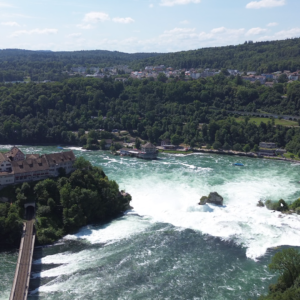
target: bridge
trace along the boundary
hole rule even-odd
[[[24,223],[23,232],[21,240],[18,259],[16,269],[14,280],[9,300],[27,300],[30,277],[35,239],[34,221],[35,207],[35,203],[29,203],[25,205],[26,213],[26,217],[27,221]]]

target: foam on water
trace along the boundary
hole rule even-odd
[[[238,244],[247,248],[247,256],[253,259],[263,255],[268,248],[284,245],[300,246],[300,238],[299,234],[300,224],[300,218],[296,215],[285,215],[262,208],[256,206],[258,200],[267,198],[276,199],[283,194],[288,197],[296,193],[298,189],[290,185],[288,179],[278,178],[271,180],[265,178],[259,179],[243,178],[218,185],[212,187],[200,181],[195,182],[191,185],[176,178],[162,181],[158,178],[150,176],[131,183],[127,188],[131,193],[133,197],[132,205],[138,214],[151,216],[156,222],[165,222],[181,227],[195,229],[207,234],[229,240],[233,240]],[[207,195],[212,191],[216,191],[226,199],[223,207],[212,205],[198,206],[200,196]]]
[[[144,231],[150,226],[150,222],[145,218],[141,218],[128,212],[125,216],[103,226],[99,226],[95,227],[91,226],[87,226],[83,228],[77,233],[73,235],[68,235],[63,239],[84,239],[91,243],[104,243],[113,242],[130,236]]]
[[[71,147],[77,154],[85,156],[94,164],[101,166],[109,177],[116,180],[120,184],[120,188],[125,189],[132,195],[134,212],[143,216],[149,216],[153,222],[165,222],[179,227],[195,229],[207,234],[227,240],[231,240],[247,248],[247,256],[253,259],[260,257],[270,248],[285,245],[300,246],[300,236],[298,232],[300,228],[299,215],[283,215],[255,206],[259,200],[278,200],[282,198],[286,200],[294,200],[300,196],[299,190],[300,186],[296,183],[300,164],[293,164],[263,160],[257,160],[241,157],[237,158],[217,155],[197,153],[186,155],[163,154],[158,161],[145,161],[127,157],[115,157],[104,151],[95,152],[91,151],[83,152],[78,147]],[[137,232],[137,228],[143,229],[147,227],[135,218],[131,219],[128,215],[124,223],[120,222],[110,224],[105,230],[91,227],[84,228],[78,234],[66,237],[66,239],[85,239],[91,243],[104,243],[128,237]],[[213,205],[198,206],[200,196],[207,195],[214,190],[224,197],[224,207],[217,207]],[[236,168],[231,165],[237,161],[243,162],[245,168]],[[31,147],[22,150],[31,152]]]
[[[171,249],[172,244],[167,245],[169,231],[161,227],[154,228],[162,223],[172,224],[178,233],[187,234],[185,229],[190,229],[234,243],[245,248],[247,257],[256,260],[265,254],[268,248],[284,245],[300,246],[300,218],[296,215],[285,215],[255,206],[259,200],[278,200],[282,198],[289,201],[297,199],[300,195],[299,174],[299,165],[289,163],[201,154],[181,155],[162,155],[159,161],[146,161],[125,157],[115,157],[103,152],[82,151],[77,148],[72,148],[76,155],[83,155],[95,165],[101,166],[109,178],[117,181],[121,187],[132,195],[132,205],[134,209],[123,217],[104,226],[88,226],[83,228],[76,234],[67,236],[59,243],[82,243],[86,245],[77,252],[63,250],[55,254],[49,250],[43,257],[34,261],[35,266],[42,265],[53,265],[53,268],[34,273],[33,278],[55,278],[37,288],[33,293],[40,292],[46,294],[49,299],[55,299],[56,293],[72,292],[72,297],[65,299],[82,299],[92,291],[99,294],[99,286],[114,282],[116,287],[130,274],[134,282],[150,274],[142,273],[135,279],[136,269],[152,265],[154,275],[161,256],[159,249]],[[258,274],[250,274],[239,269],[242,265],[230,265],[223,272],[243,272],[237,276],[237,285],[228,285],[226,280],[208,290],[203,286],[204,292],[212,291],[216,288],[230,292],[241,289],[248,281],[249,276],[256,279]],[[161,236],[161,245],[154,244],[159,238],[154,237],[141,253],[135,252],[137,248],[131,249],[131,237],[144,238],[140,240],[146,244],[148,239],[144,237],[150,232]],[[207,205],[199,206],[200,197],[216,191],[224,197],[224,206]],[[171,264],[166,274],[187,269],[185,263],[189,258]],[[101,268],[108,263],[111,257],[115,257],[110,270],[101,272],[101,278],[94,278],[95,268]],[[25,147],[21,150],[25,153],[52,151],[57,147],[40,148]],[[258,280],[270,282],[270,276],[265,267]],[[203,260],[201,250],[198,256],[191,259],[201,264]],[[244,169],[231,166],[237,160],[245,165]],[[151,286],[144,285],[141,289],[147,290],[155,287],[158,281]],[[214,299],[234,299],[228,294],[229,296]],[[222,257],[222,251],[218,250],[216,257]],[[228,278],[229,274],[225,273],[220,278]],[[230,258],[238,263],[239,259]],[[200,299],[212,299],[208,296]],[[172,257],[172,250],[167,257]],[[207,268],[211,268],[212,260]],[[226,260],[220,262],[226,265]],[[127,268],[120,269],[120,265]],[[184,276],[180,279],[184,282]],[[118,299],[112,297],[106,299]],[[151,256],[156,252],[156,256]]]

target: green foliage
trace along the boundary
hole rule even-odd
[[[238,69],[242,71],[256,71],[260,73],[280,71],[288,70],[295,71],[300,68],[299,50],[300,38],[295,38],[286,40],[250,43],[233,46],[206,48],[195,50],[164,54],[144,59],[140,61],[136,61],[130,64],[137,70],[146,66],[147,65],[160,65],[162,64],[170,66],[174,68],[210,68],[221,69],[224,77],[228,68],[231,69]]]
[[[77,157],[75,162],[74,164],[74,168],[81,170],[83,170],[87,169],[92,168],[92,166],[90,162],[84,159],[84,157]]]
[[[0,231],[1,243],[0,248],[2,247],[13,246],[17,246],[19,245],[22,233],[23,224],[21,219],[19,215],[19,211],[18,207],[14,204],[6,203],[0,203]]]
[[[255,144],[252,150],[254,152],[258,152],[259,150],[259,148],[257,144]]]
[[[234,143],[233,150],[236,151],[242,151],[242,147],[241,144],[237,143],[235,145]]]
[[[296,82],[289,84],[282,84],[282,89],[259,86],[244,81],[237,83],[234,77],[221,75],[192,81],[176,81],[168,82],[130,79],[125,83],[116,82],[111,78],[102,79],[84,78],[74,78],[60,82],[41,84],[30,83],[25,85],[0,85],[0,142],[5,143],[41,143],[74,144],[85,145],[90,149],[104,149],[102,140],[116,138],[111,132],[115,129],[125,130],[130,132],[135,131],[138,137],[144,140],[149,140],[153,143],[158,143],[163,139],[175,137],[177,143],[183,142],[197,146],[204,144],[212,144],[217,141],[231,148],[236,144],[240,144],[242,148],[247,144],[252,148],[261,141],[276,142],[280,148],[288,145],[291,153],[296,154],[300,151],[300,128],[291,128],[280,126],[276,118],[274,127],[271,123],[257,123],[251,119],[236,120],[230,117],[228,111],[245,111],[250,112],[265,111],[279,115],[283,114],[300,115],[300,85]],[[283,94],[287,94],[287,98],[282,98]],[[101,117],[97,116],[101,110]],[[199,128],[199,123],[204,124]]]
[[[287,203],[282,199],[278,201],[275,201],[267,200],[265,204],[268,209],[270,210],[274,210],[282,212],[285,212],[289,210],[289,207]]]
[[[135,142],[135,146],[138,150],[139,148],[140,150],[141,142],[139,138],[136,138]]]
[[[297,200],[292,203],[289,207],[290,209],[295,210],[300,207],[300,198],[297,199]]]
[[[295,300],[300,299],[300,255],[299,251],[293,248],[288,248],[290,249],[285,249],[280,252],[276,253],[273,257],[271,262],[269,266],[270,270],[274,271],[280,275],[276,284],[270,285],[269,292],[268,296],[262,296],[258,299],[263,300]]]
[[[180,136],[177,134],[175,134],[171,136],[171,143],[174,145],[178,145],[180,144],[182,140]]]
[[[205,205],[207,203],[208,197],[207,196],[203,196],[200,198],[200,202],[199,205]]]
[[[251,147],[249,146],[251,145],[247,144],[243,147],[243,151],[246,152],[250,152]]]
[[[131,196],[127,194],[122,195],[116,182],[108,180],[102,169],[93,166],[83,158],[79,156],[75,163],[77,170],[72,173],[69,177],[61,177],[53,179],[47,179],[39,182],[25,183],[20,187],[14,186],[17,201],[13,205],[0,203],[0,238],[7,241],[9,245],[19,243],[22,230],[22,225],[21,218],[24,214],[22,198],[28,199],[36,203],[37,209],[36,214],[37,218],[36,229],[38,243],[43,244],[52,243],[64,235],[77,230],[84,225],[91,223],[97,223],[106,221],[121,214],[129,208],[129,204],[131,200]]]
[[[25,76],[30,76],[32,81],[53,80],[60,80],[65,78],[68,76],[62,72],[70,70],[71,67],[83,66],[94,67],[110,67],[114,65],[127,64],[133,61],[159,55],[159,53],[142,53],[130,54],[114,51],[105,51],[101,50],[87,51],[61,52],[42,52],[14,49],[6,49],[0,51],[0,81],[23,81]],[[88,68],[87,72],[91,72],[90,68]]]
[[[215,149],[217,150],[223,147],[222,146],[222,145],[219,141],[215,141],[217,142],[214,142],[212,146],[214,150]]]

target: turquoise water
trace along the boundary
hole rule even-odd
[[[277,247],[285,245],[300,246],[300,218],[295,215],[282,215],[256,206],[259,200],[278,200],[282,198],[290,202],[300,196],[300,165],[269,160],[259,160],[247,158],[200,154],[180,155],[161,154],[158,161],[145,161],[127,157],[115,157],[106,152],[81,151],[77,148],[72,148],[76,155],[82,155],[94,164],[102,167],[109,178],[117,181],[121,187],[132,195],[134,209],[122,217],[104,226],[92,225],[81,229],[77,234],[67,236],[55,245],[35,249],[33,268],[29,299],[249,299],[257,299],[258,295],[267,292],[268,285],[276,280],[276,276],[268,271],[267,266]],[[1,267],[0,276],[7,274],[0,288],[2,293],[0,299],[7,299],[13,277],[15,265],[7,263],[16,261],[16,253],[1,253],[0,260],[5,262],[5,268]],[[224,207],[217,207],[212,205],[198,206],[200,197],[216,191],[224,197]],[[20,147],[26,153],[41,153],[57,151],[56,147]],[[246,167],[233,167],[234,162],[242,162]]]

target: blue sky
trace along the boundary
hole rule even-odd
[[[35,50],[69,51],[76,50],[113,50],[132,53],[137,52],[169,52],[219,46],[234,45],[242,43],[247,40],[259,41],[272,40],[278,40],[295,37],[300,37],[300,21],[299,17],[300,5],[300,0],[105,0],[25,0],[12,0],[4,1],[0,0],[0,49],[17,48]]]

